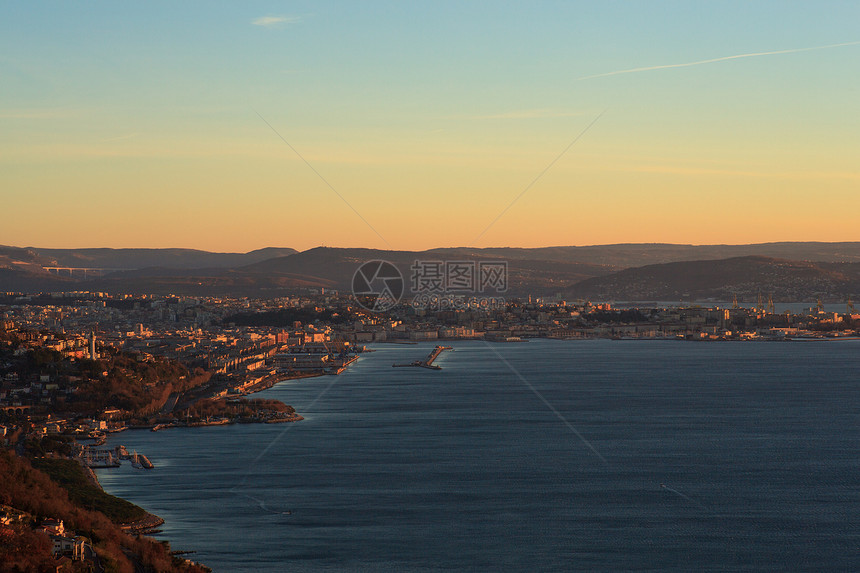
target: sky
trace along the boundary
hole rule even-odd
[[[448,246],[538,246],[657,242],[693,244],[860,240],[860,2],[634,2],[459,2],[0,2],[0,245],[46,247],[181,247],[238,253],[268,246],[308,249],[319,245],[417,250]]]

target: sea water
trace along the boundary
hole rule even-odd
[[[113,436],[107,445],[123,444],[148,456],[156,466],[150,471],[124,467],[98,472],[105,490],[138,504],[167,520],[159,536],[219,572],[334,571],[695,571],[857,570],[860,566],[860,473],[857,462],[860,439],[860,341],[798,342],[568,341],[536,340],[524,343],[461,342],[437,360],[442,370],[391,367],[425,357],[434,345],[378,345],[341,375],[284,382],[254,397],[278,399],[293,405],[306,420],[291,424],[260,424],[128,432]]]

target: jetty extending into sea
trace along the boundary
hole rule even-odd
[[[423,360],[418,360],[405,364],[393,364],[393,367],[422,367],[437,370],[442,370],[441,366],[435,365],[434,362],[444,350],[453,350],[453,348],[449,346],[441,346],[437,345],[431,353]]]

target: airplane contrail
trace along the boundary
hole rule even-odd
[[[577,81],[617,75],[672,68],[688,67],[736,59],[773,55],[803,52],[856,45],[860,44],[860,40],[842,43],[811,47],[782,50],[760,52],[741,54],[683,63],[661,65],[620,70],[580,77]]]

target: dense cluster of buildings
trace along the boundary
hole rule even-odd
[[[770,309],[738,307],[730,308],[694,306],[614,309],[608,304],[570,303],[563,301],[511,300],[501,308],[424,310],[402,304],[383,314],[362,309],[351,298],[335,294],[298,296],[269,299],[136,296],[86,292],[29,295],[8,293],[0,301],[0,334],[14,335],[20,345],[15,354],[38,348],[54,351],[69,359],[96,359],[108,349],[133,353],[141,362],[160,357],[179,361],[191,370],[200,369],[213,374],[211,389],[213,395],[247,392],[288,376],[339,373],[367,343],[481,339],[491,341],[509,341],[540,337],[570,339],[602,337],[609,338],[722,340],[779,339],[855,335],[860,323],[860,312],[825,312],[820,305],[802,313],[775,313]],[[24,381],[0,363],[0,409],[52,406],[74,391],[75,379],[59,379],[49,370]],[[302,313],[312,319],[267,327],[258,317],[269,317],[286,309]],[[257,326],[236,326],[236,322],[261,324]]]

